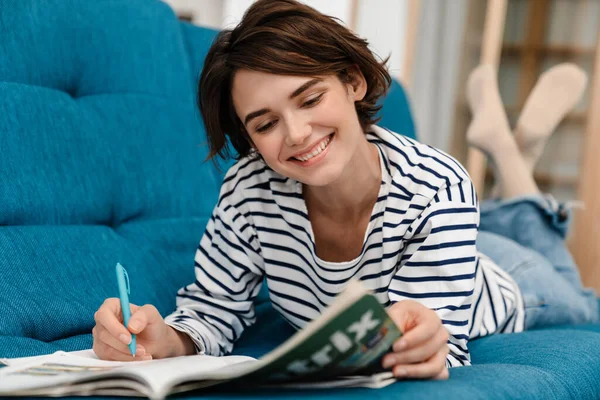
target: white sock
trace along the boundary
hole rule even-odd
[[[587,83],[587,75],[582,69],[571,63],[563,63],[553,67],[542,74],[527,99],[518,121],[515,134],[518,145],[527,166],[532,172],[542,153],[548,139],[563,118],[577,103],[581,98]]]
[[[495,69],[490,64],[482,64],[472,71],[467,82],[467,99],[474,119],[482,105],[483,95],[482,96],[483,86],[483,82],[487,82],[495,80]],[[481,115],[477,122],[473,121],[467,132],[467,141],[475,147],[481,148],[476,142],[482,137],[481,126],[489,115]],[[505,115],[497,112],[501,107],[488,107],[488,111],[492,111],[492,117],[495,122],[490,125],[491,127],[498,126],[502,129],[510,129]],[[497,168],[494,164],[492,158],[488,157],[494,172],[494,183],[489,197],[496,198],[500,197],[502,190],[498,173]],[[502,103],[499,96],[494,101]],[[490,151],[484,150],[488,155]]]
[[[470,75],[467,86],[467,95],[470,107],[473,113],[473,119],[467,131],[467,140],[469,144],[481,150],[488,155],[495,166],[497,181],[501,186],[501,197],[506,199],[524,195],[540,193],[534,181],[523,160],[511,131],[510,127],[498,89],[496,71],[493,66],[485,64],[476,68]]]
[[[489,154],[493,153],[493,148],[504,142],[513,140],[510,128],[498,90],[495,70],[490,64],[484,64],[475,69],[469,77],[467,93],[470,107],[474,117],[467,131],[467,141],[472,145]]]

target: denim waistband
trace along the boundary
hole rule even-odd
[[[559,232],[563,238],[565,238],[573,217],[573,209],[582,207],[582,203],[577,201],[559,202],[550,194],[541,194],[537,195],[520,196],[506,200],[500,199],[493,199],[483,201],[480,206],[480,210],[482,218],[492,213],[516,207],[524,203],[528,203],[537,207],[547,218],[552,228]]]

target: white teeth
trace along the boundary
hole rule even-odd
[[[306,155],[299,157],[294,157],[297,159],[301,161],[306,161],[314,157],[322,152],[327,146],[330,140],[329,136],[321,142],[312,152]]]

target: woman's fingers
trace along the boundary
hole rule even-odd
[[[154,305],[147,304],[140,307],[134,312],[132,314],[128,327],[130,331],[136,334],[142,331],[152,324],[156,324],[158,322],[162,322],[163,320],[160,314]]]
[[[102,325],[98,323],[93,329],[92,332],[94,339],[99,341],[116,350],[122,353],[132,355],[128,345],[123,342],[109,333]],[[145,355],[145,349],[139,343],[136,347],[135,355],[140,357]]]
[[[128,351],[131,356],[128,346],[112,335],[98,322],[94,328],[93,327],[92,333],[94,341],[98,341],[123,353],[127,353]]]
[[[101,342],[94,342],[93,349],[96,354],[100,359],[112,361],[147,361],[152,359],[152,357],[148,355],[140,356],[133,357],[130,352],[126,353],[123,353]]]
[[[136,345],[136,357],[132,356],[128,346],[124,345],[111,335],[105,329],[98,325],[96,325],[92,331],[93,336],[94,336],[93,349],[97,356],[102,359],[116,361],[135,361],[150,360],[151,357],[145,355],[145,349],[140,345]]]
[[[449,353],[448,341],[449,335],[437,313],[418,303],[409,300],[405,300],[394,304],[387,312],[403,333],[402,337],[393,343],[393,352],[385,356],[383,360],[383,368],[391,368],[396,377],[401,378],[426,379],[447,379],[449,375],[446,365],[446,358]]]
[[[94,315],[94,318],[97,324],[101,325],[105,329],[113,336],[117,338],[126,345],[131,341],[131,334],[123,324],[121,309],[119,299],[113,298],[108,298]],[[139,308],[134,305],[129,306],[133,312]]]
[[[130,361],[134,359],[129,349],[128,345],[132,339],[131,334],[125,327],[122,322],[122,316],[119,299],[113,298],[108,298],[94,315],[96,325],[92,331],[94,339],[93,349],[99,358],[103,359],[119,361]],[[141,345],[136,347],[137,360],[141,360],[145,355],[145,349]],[[131,311],[134,312],[139,308],[135,305],[131,305]]]
[[[438,375],[432,378],[432,380],[447,380],[449,377],[449,370],[448,368],[444,368]]]
[[[441,321],[435,312],[428,310],[424,310],[419,316],[415,326],[411,329],[405,332],[402,337],[393,344],[393,348],[394,352],[404,351],[418,346],[431,340],[438,332],[441,326],[443,328]]]
[[[447,346],[436,353],[435,355],[425,362],[416,364],[398,364],[393,367],[392,371],[396,377],[401,378],[424,379],[436,378],[437,379],[447,379],[443,378],[445,374],[443,370],[447,370],[446,363],[446,358],[448,354],[448,350]]]
[[[404,364],[409,364],[422,362],[429,359],[437,352],[445,346],[447,347],[448,333],[445,328],[441,327],[438,331],[429,341],[418,344],[415,347],[392,353],[386,356],[385,365]],[[392,358],[393,362],[388,361],[387,358]]]

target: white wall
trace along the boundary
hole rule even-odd
[[[441,1],[437,0],[420,0],[420,20],[418,26],[418,39],[415,47],[414,61],[411,85],[409,91],[416,127],[420,141],[446,151],[450,149],[450,141],[454,124],[456,94],[459,88],[459,71],[459,64],[468,6],[468,0]]]
[[[302,2],[326,14],[338,18],[345,22],[349,21],[351,10],[351,2],[347,0],[330,0],[326,1],[320,0],[305,0]],[[255,0],[223,0],[223,18],[221,27],[226,28],[232,28],[239,23],[244,13]]]
[[[222,0],[222,6],[223,10],[222,19],[220,22],[220,28],[233,28],[241,19],[243,15],[246,10],[255,0]]]
[[[223,9],[223,2],[220,0],[162,0],[173,8],[177,14],[190,15],[192,16],[192,22],[195,24],[218,29],[222,27]]]
[[[420,18],[418,22],[417,37],[414,48],[411,83],[407,89],[420,141],[445,150],[450,149],[449,138],[451,137],[455,111],[454,104],[457,88],[458,69],[461,44],[468,4],[468,0],[419,0]],[[405,37],[407,32],[409,0],[302,0],[307,4],[326,14],[336,17],[349,26],[352,18],[353,6],[357,7],[357,17],[355,31],[369,42],[373,52],[382,59],[390,56],[388,66],[392,75],[398,79],[402,76],[404,63],[406,56],[406,44]],[[194,12],[194,23],[219,28],[232,28],[240,21],[244,13],[254,0],[164,0],[178,11]]]
[[[400,78],[404,61],[406,44],[405,37],[407,28],[408,6],[408,0],[360,0],[358,10],[359,16],[356,30],[359,35],[369,41],[373,52],[383,59],[390,55],[388,67],[394,77]]]
[[[356,30],[359,35],[368,40],[373,51],[382,59],[390,55],[389,66],[391,73],[396,77],[400,77],[404,56],[406,23],[408,0],[303,0],[304,3],[328,15],[338,18],[349,27],[354,5],[356,3],[358,15]],[[202,25],[218,28],[232,28],[240,21],[244,13],[255,0],[164,0],[178,12],[183,12],[194,15],[193,22]]]

